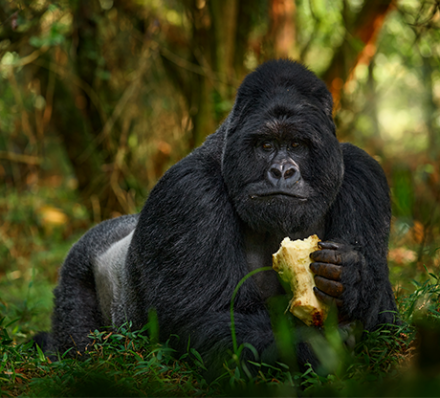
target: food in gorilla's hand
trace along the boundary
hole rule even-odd
[[[326,318],[329,308],[327,305],[318,300],[313,290],[315,286],[314,275],[310,269],[310,264],[312,261],[309,254],[319,249],[318,244],[320,240],[317,235],[313,235],[306,239],[291,241],[287,236],[281,243],[281,247],[273,256],[273,269],[278,272],[282,280],[290,284],[294,296],[290,302],[290,312],[298,318],[308,325],[321,326]]]

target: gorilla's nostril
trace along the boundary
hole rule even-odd
[[[286,170],[284,174],[284,178],[287,179],[291,177],[295,174],[295,170],[294,168],[290,168]]]
[[[280,170],[276,168],[271,168],[270,173],[271,171],[272,176],[277,179],[280,179],[282,176],[282,174]]]

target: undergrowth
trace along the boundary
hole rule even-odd
[[[1,396],[9,397],[22,396],[38,397],[111,396],[437,396],[440,389],[440,278],[432,273],[420,273],[411,287],[399,290],[398,303],[401,322],[398,326],[386,327],[364,335],[352,352],[346,349],[334,320],[329,320],[325,333],[312,336],[311,344],[319,353],[323,368],[298,371],[287,361],[273,365],[252,361],[252,372],[238,360],[241,350],[254,348],[235,343],[222,375],[216,380],[206,380],[202,356],[189,346],[185,355],[179,356],[168,343],[159,344],[153,324],[147,325],[143,331],[132,331],[128,324],[115,331],[94,331],[90,336],[90,343],[86,352],[76,358],[69,356],[47,357],[28,342],[36,330],[43,330],[49,327],[52,296],[51,291],[56,280],[57,271],[69,247],[90,225],[81,215],[82,210],[68,193],[60,208],[52,208],[51,190],[41,200],[31,196],[8,196],[0,202],[0,213],[6,216],[0,227],[0,369],[0,382]],[[281,345],[287,347],[292,338],[285,333]],[[62,221],[80,219],[78,224]]]
[[[178,357],[168,343],[160,344],[156,342],[154,327],[150,325],[139,331],[131,331],[129,323],[114,331],[94,331],[90,336],[90,343],[86,351],[74,360],[68,353],[59,357],[46,356],[29,342],[17,344],[13,334],[13,322],[6,324],[4,318],[0,324],[0,381],[2,396],[58,397],[103,396],[292,396],[420,396],[437,396],[440,388],[440,378],[435,371],[440,363],[432,360],[432,350],[438,354],[438,346],[424,348],[428,344],[423,337],[440,338],[439,278],[430,274],[430,279],[423,283],[415,283],[415,291],[399,300],[401,323],[397,326],[383,328],[366,334],[351,353],[346,349],[331,328],[325,334],[327,348],[325,362],[332,367],[316,372],[310,367],[304,372],[294,371],[285,364],[279,363],[274,366],[253,362],[254,369],[251,375],[231,351],[231,361],[224,365],[224,372],[218,379],[211,381],[205,380],[203,360],[197,352],[189,347],[185,355]]]

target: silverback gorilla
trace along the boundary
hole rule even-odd
[[[60,272],[59,284],[54,291],[55,301],[51,333],[38,335],[35,342],[52,351],[64,351],[73,346],[82,351],[87,344],[89,332],[110,325],[118,326],[129,320],[137,330],[147,323],[149,310],[156,310],[159,322],[160,338],[165,341],[172,333],[180,337],[177,349],[184,352],[188,341],[203,357],[208,367],[218,368],[232,345],[229,306],[234,289],[242,278],[252,270],[271,265],[272,253],[276,252],[283,238],[302,239],[314,233],[320,237],[322,250],[312,253],[312,267],[316,282],[315,294],[322,301],[336,303],[340,320],[361,322],[364,329],[372,330],[382,323],[393,323],[396,307],[389,279],[386,256],[390,223],[390,202],[388,185],[381,167],[362,150],[348,143],[341,144],[337,141],[332,116],[332,98],[324,83],[302,65],[288,60],[266,62],[247,76],[240,87],[231,113],[215,133],[208,137],[205,143],[171,168],[156,185],[139,215],[124,216],[103,222],[86,233],[71,249]],[[269,297],[286,294],[274,271],[265,271],[251,278],[241,287],[235,300],[235,327],[238,344],[246,342],[254,346],[261,358],[278,356],[267,304]],[[313,362],[313,354],[307,344],[299,343],[296,350],[299,363]]]

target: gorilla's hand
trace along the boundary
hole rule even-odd
[[[328,241],[319,243],[321,250],[311,253],[310,257],[314,262],[309,265],[315,276],[316,287],[314,289],[316,296],[322,301],[326,303],[335,303],[339,308],[343,307],[344,301],[344,296],[351,296],[349,291],[355,288],[355,285],[360,281],[362,264],[365,261],[363,255],[357,251],[349,244]],[[347,278],[347,273],[353,274]]]

